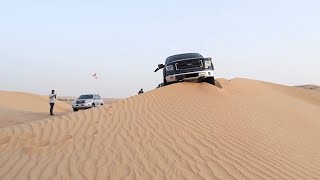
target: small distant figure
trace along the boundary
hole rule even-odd
[[[145,93],[144,92],[142,88],[141,89],[138,93],[139,94]]]
[[[53,111],[54,106],[55,102],[55,101],[57,94],[55,94],[55,90],[52,90],[50,96],[49,94],[50,104],[50,115],[53,116],[54,116]]]

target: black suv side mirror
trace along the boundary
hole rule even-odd
[[[162,64],[158,64],[158,68],[160,69],[164,68],[164,65]]]
[[[158,64],[158,68],[153,72],[156,72],[161,69],[165,67],[166,66],[162,64]]]

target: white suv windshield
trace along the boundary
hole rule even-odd
[[[82,95],[78,98],[81,99],[93,99],[93,95]]]

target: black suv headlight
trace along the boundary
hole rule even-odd
[[[205,67],[206,69],[210,67],[212,63],[211,60],[205,60]]]
[[[164,68],[166,68],[166,71],[173,71],[174,69],[173,65],[168,65]]]

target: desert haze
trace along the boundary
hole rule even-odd
[[[70,112],[70,105],[58,101],[56,108],[59,116],[48,118],[48,98],[26,93],[0,92],[1,101],[0,106],[0,178],[4,180],[23,179],[78,179],[131,179],[135,180],[150,179],[194,179],[320,179],[320,91],[315,91],[252,80],[238,78],[233,80],[219,79],[222,88],[203,83],[178,83],[115,102],[105,106],[75,113]],[[34,116],[38,117],[36,121],[30,121]]]

